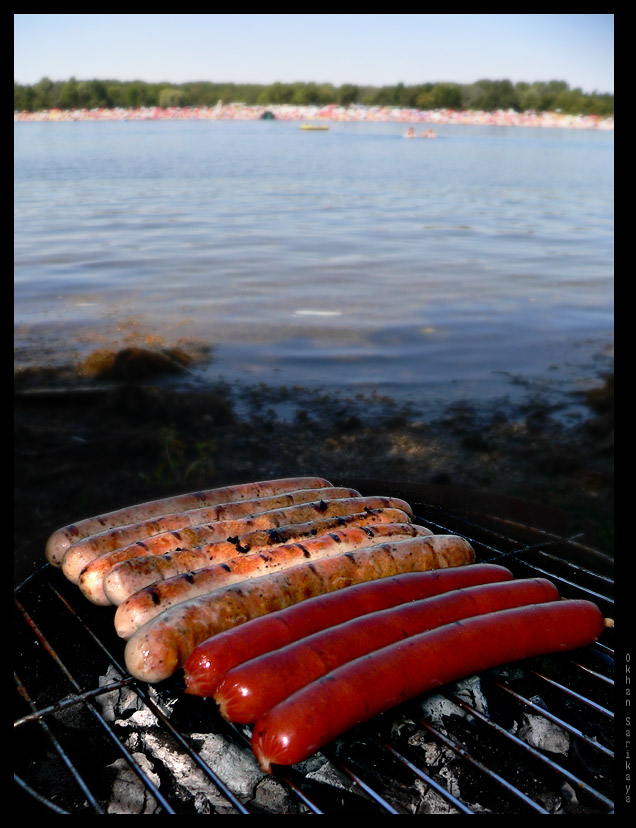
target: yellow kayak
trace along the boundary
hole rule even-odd
[[[329,126],[325,125],[303,124],[300,127],[301,130],[310,130],[325,131],[329,129]]]

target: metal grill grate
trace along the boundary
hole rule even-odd
[[[260,773],[249,746],[249,728],[230,725],[219,716],[213,702],[183,695],[178,676],[152,688],[131,678],[122,663],[124,645],[114,632],[110,610],[92,606],[59,572],[45,565],[15,590],[16,783],[30,807],[56,813],[204,813],[277,814],[381,813],[606,814],[613,812],[613,630],[607,629],[599,643],[574,653],[534,659],[449,685],[360,726],[299,767],[276,768],[272,778]],[[460,533],[473,544],[479,561],[503,562],[519,577],[545,576],[555,583],[564,597],[584,597],[594,601],[606,616],[613,617],[613,585],[610,559],[576,540],[507,519],[461,514],[411,499],[419,521],[437,533]],[[126,702],[113,714],[112,698]]]

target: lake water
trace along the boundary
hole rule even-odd
[[[191,381],[217,380],[374,390],[417,403],[516,397],[539,390],[557,399],[588,383],[610,363],[613,338],[613,132],[477,126],[439,126],[436,140],[403,140],[401,124],[332,124],[328,132],[303,132],[294,122],[146,122],[15,123],[15,363],[50,363],[78,357],[105,344],[120,344],[155,333],[166,345],[189,339],[212,345],[212,360],[197,369]]]

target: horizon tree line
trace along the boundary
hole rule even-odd
[[[612,117],[614,113],[614,94],[584,91],[579,88],[571,89],[565,81],[512,82],[508,80],[481,80],[468,84],[441,82],[410,85],[366,86],[346,83],[338,86],[328,83],[307,82],[260,84],[219,83],[203,81],[182,83],[104,80],[99,79],[54,81],[45,77],[35,84],[27,85],[14,82],[14,111],[39,111],[51,109],[137,108],[142,107],[211,107],[219,102],[266,106],[275,104],[312,105],[322,106],[336,104],[345,107],[353,105],[384,106],[423,110],[444,109],[490,111],[497,110],[530,111],[560,111],[567,114]]]

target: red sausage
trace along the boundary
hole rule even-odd
[[[248,660],[324,629],[364,614],[388,608],[405,602],[422,599],[457,588],[513,579],[512,573],[504,567],[494,564],[473,564],[467,566],[408,573],[350,586],[345,589],[311,598],[296,605],[251,620],[237,627],[216,634],[197,646],[185,663],[185,692],[194,695],[212,697],[222,676],[230,669]]]
[[[368,582],[408,572],[417,572],[472,565],[475,557],[474,549],[465,538],[455,535],[428,535],[389,542],[306,563],[261,577],[230,585],[176,604],[146,622],[128,639],[124,653],[127,669],[136,678],[151,683],[162,681],[183,666],[195,647],[213,635],[257,617],[300,603],[310,598],[350,587],[354,584]]]
[[[271,709],[255,723],[252,736],[252,748],[262,769],[270,773],[272,764],[291,765],[306,759],[326,744],[353,727],[395,706],[437,687],[494,667],[547,653],[574,649],[588,645],[599,637],[603,629],[603,615],[595,604],[581,600],[565,600],[503,610],[454,622],[403,640],[351,661],[304,687]]]
[[[537,578],[461,588],[441,595],[368,614],[312,635],[272,652],[253,659],[229,671],[220,682],[214,696],[223,717],[235,723],[253,723],[268,710],[304,686],[349,661],[402,639],[457,620],[513,607],[559,600],[559,592],[549,580]]]

